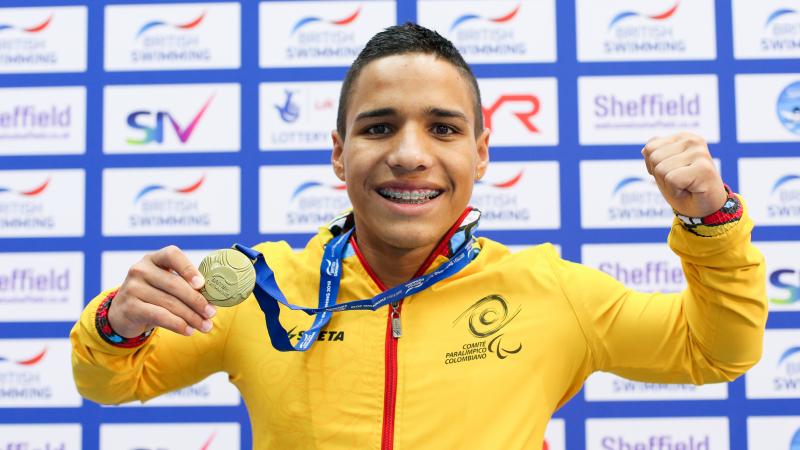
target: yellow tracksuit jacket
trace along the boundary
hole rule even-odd
[[[117,403],[147,399],[197,382],[215,372],[224,371],[241,392],[250,414],[255,449],[541,449],[544,430],[553,412],[579,391],[585,379],[594,371],[607,371],[636,380],[656,382],[705,383],[732,380],[759,361],[766,318],[765,269],[762,256],[750,243],[751,222],[746,213],[738,223],[722,235],[705,239],[689,233],[676,221],[670,234],[669,245],[681,257],[689,288],[680,294],[636,293],[602,272],[560,259],[552,245],[541,245],[512,254],[504,245],[480,237],[480,254],[459,273],[401,302],[402,337],[395,339],[387,331],[388,306],[375,311],[336,312],[316,343],[306,353],[274,351],[269,342],[263,315],[254,297],[233,308],[219,308],[212,332],[185,337],[159,329],[140,347],[132,349],[114,347],[102,340],[95,328],[95,312],[106,291],[92,301],[72,331],[74,377],[81,394],[99,403]],[[293,252],[285,242],[258,245],[276,274],[277,281],[291,303],[316,306],[322,248],[332,235],[324,228],[301,252]],[[357,253],[344,259],[339,301],[372,297],[381,291]],[[313,319],[302,312],[284,310],[280,319],[296,340]],[[439,255],[429,270],[446,260]]]

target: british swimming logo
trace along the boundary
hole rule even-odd
[[[42,182],[37,184],[31,188],[27,189],[17,189],[10,187],[0,185],[0,195],[5,194],[12,194],[24,197],[33,197],[39,195],[45,191],[49,185],[51,178],[49,177]]]
[[[475,22],[486,22],[496,24],[502,24],[510,21],[515,18],[521,7],[521,4],[517,4],[513,9],[508,12],[495,17],[488,17],[472,13],[467,13],[456,18],[451,25],[449,29],[451,33],[457,28],[466,23]]]
[[[779,176],[773,184],[770,193],[770,199],[767,205],[767,216],[770,218],[795,218],[800,216],[800,175],[793,173],[788,173]]]
[[[190,194],[195,192],[202,186],[206,179],[206,175],[202,175],[198,180],[184,187],[173,188],[158,184],[154,184],[146,186],[139,191],[135,197],[133,203],[136,204],[146,196],[154,192],[163,191],[171,192],[177,194]]]
[[[46,345],[42,350],[28,357],[21,359],[11,358],[1,355],[0,356],[0,363],[8,363],[20,366],[33,366],[41,362],[44,358],[48,350]]]
[[[6,23],[0,23],[0,32],[13,30],[17,30],[21,32],[30,34],[37,33],[41,32],[49,27],[53,19],[53,15],[51,14],[46,18],[39,22],[26,27],[27,26],[20,26],[16,24]]]
[[[308,16],[302,18],[295,23],[291,30],[290,35],[295,35],[300,30],[310,25],[319,23],[335,27],[341,27],[350,25],[355,23],[361,12],[361,8],[360,6],[344,17],[332,20],[330,19],[317,16]]]
[[[157,29],[186,30],[191,30],[199,26],[205,18],[206,12],[204,11],[195,18],[183,23],[171,23],[161,20],[152,20],[142,25],[138,30],[135,37],[139,38],[150,30]]]
[[[300,184],[294,191],[291,196],[291,201],[293,201],[299,197],[305,192],[311,189],[320,188],[326,188],[331,191],[346,191],[346,184],[327,184],[316,181],[307,181]]]
[[[680,1],[677,1],[675,4],[666,10],[653,14],[646,14],[636,11],[623,11],[615,15],[608,24],[609,31],[621,22],[635,18],[641,18],[648,19],[655,22],[664,21],[671,18],[675,14],[679,7]]]

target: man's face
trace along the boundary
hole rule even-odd
[[[488,129],[476,136],[473,93],[468,82],[455,66],[432,55],[416,53],[382,58],[371,62],[363,68],[352,88],[346,118],[346,140],[334,132],[332,162],[337,176],[347,184],[347,191],[354,209],[359,240],[401,249],[420,248],[436,244],[464,210],[472,194],[473,183],[483,175],[488,162]]]

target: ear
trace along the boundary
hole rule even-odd
[[[344,148],[344,141],[336,130],[331,133],[333,148],[331,156],[331,161],[334,172],[341,181],[345,182],[345,174],[343,158]]]
[[[475,173],[475,181],[480,180],[485,174],[489,161],[489,138],[491,131],[485,127],[476,141],[477,146],[477,161]]]

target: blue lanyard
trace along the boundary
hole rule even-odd
[[[331,240],[325,247],[320,269],[319,304],[317,308],[309,308],[295,305],[288,302],[276,282],[274,274],[266,262],[262,253],[245,246],[235,243],[234,248],[248,256],[254,263],[256,274],[255,296],[265,316],[268,333],[274,348],[280,351],[306,351],[313,344],[322,328],[328,323],[333,312],[352,310],[376,310],[390,303],[397,302],[455,274],[468,264],[477,255],[478,250],[473,247],[474,238],[470,238],[451,258],[434,271],[387,290],[371,298],[336,304],[341,278],[343,256],[353,229],[349,229]],[[279,320],[280,310],[279,303],[293,310],[300,310],[315,316],[312,326],[302,334],[302,338],[296,345],[292,345],[287,332]]]

